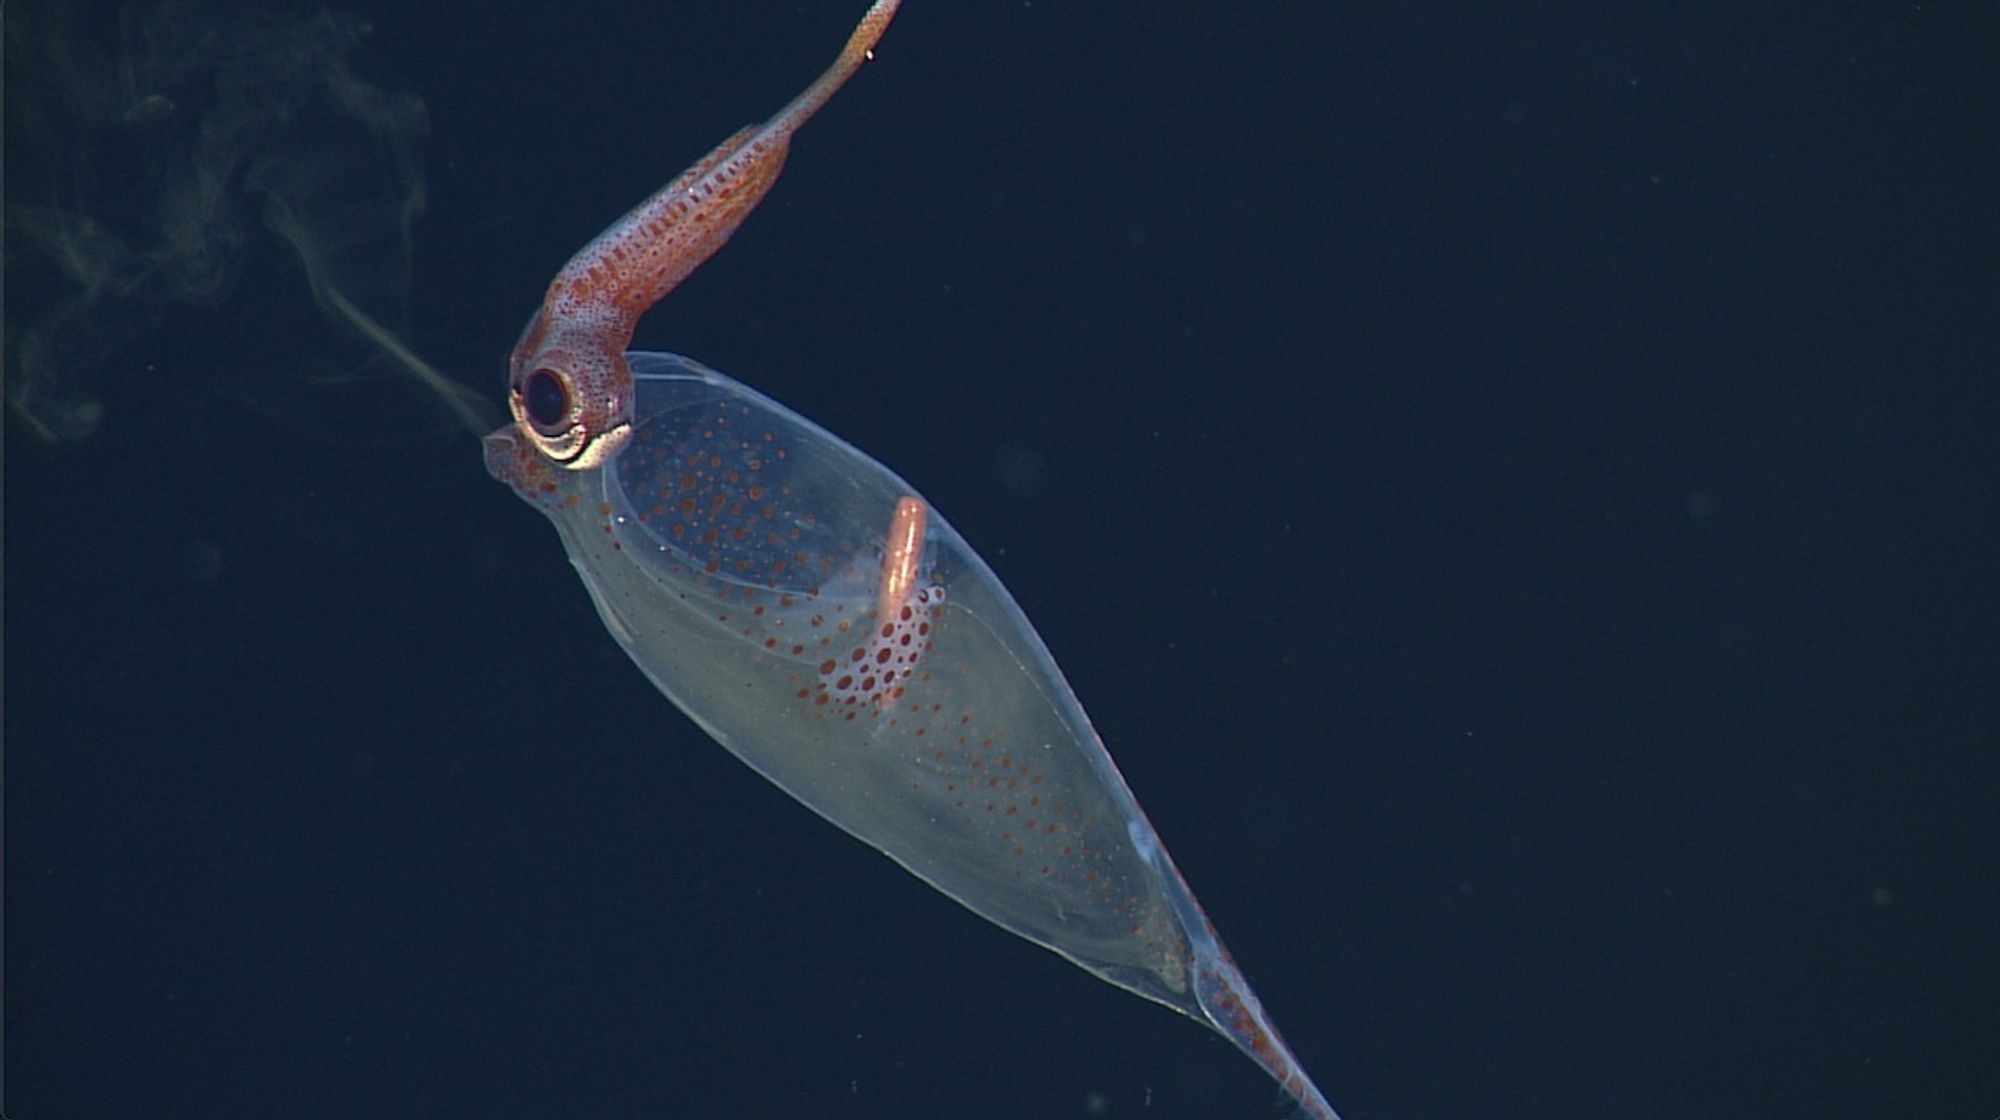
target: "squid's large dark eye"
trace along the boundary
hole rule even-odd
[[[527,380],[523,395],[525,410],[528,417],[538,428],[553,429],[566,415],[569,405],[569,394],[564,381],[548,369],[536,369]]]

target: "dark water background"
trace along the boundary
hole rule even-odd
[[[2000,606],[1995,597],[2000,345],[2000,13],[1992,3],[1107,5],[910,1],[872,63],[801,136],[781,186],[731,245],[642,325],[640,345],[685,352],[768,391],[868,449],[921,487],[990,559],[1041,629],[1188,876],[1301,1057],[1349,1120],[1452,1117],[1929,1117],[2000,1116]],[[89,434],[51,445],[17,409],[6,427],[6,1114],[13,1116],[1259,1117],[1283,1114],[1263,1076],[1219,1039],[983,924],[767,787],[659,698],[603,632],[547,524],[482,472],[477,444],[379,364],[329,362],[302,277],[266,233],[234,281],[202,306],[167,306],[75,381]],[[497,402],[505,352],[554,271],[587,239],[737,126],[772,112],[828,61],[861,4],[525,5],[376,3],[355,71],[428,109],[405,329],[415,349]],[[9,44],[9,360],[54,289],[15,225],[64,157],[26,146],[14,111],[36,96]],[[113,9],[86,5],[88,33],[117,49]],[[241,10],[187,9],[228,27]]]

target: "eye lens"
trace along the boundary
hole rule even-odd
[[[527,416],[539,428],[552,428],[560,422],[568,411],[568,393],[563,381],[549,369],[538,369],[528,377],[524,393],[524,403]]]

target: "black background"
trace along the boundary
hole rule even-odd
[[[1483,3],[1254,5],[909,2],[873,62],[800,137],[783,182],[733,243],[642,324],[638,345],[689,353],[818,419],[914,481],[986,555],[1036,622],[1207,908],[1308,1068],[1346,1117],[1963,1117],[2000,1115],[2000,842],[1995,568],[2000,274],[1994,4]],[[1192,1117],[1281,1115],[1272,1086],[1223,1041],[982,923],[769,788],[672,710],[605,635],[545,521],[484,475],[476,443],[391,380],[330,420],[247,409],[203,387],[219,362],[285,379],[287,336],[227,307],[174,315],[104,375],[97,434],[49,447],[10,419],[6,447],[6,1087],[9,1116],[447,1116]],[[774,111],[829,60],[860,4],[486,5],[375,5],[367,67],[431,112],[409,331],[414,348],[497,401],[505,353],[553,272],[587,239],[735,128]]]

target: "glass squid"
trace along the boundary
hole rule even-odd
[[[774,185],[794,134],[863,63],[896,11],[898,0],[877,0],[827,71],[767,122],[740,130],[585,246],[558,274],[510,355],[508,404],[513,421],[484,438],[487,469],[553,522],[607,629],[653,683],[704,731],[791,796],[974,912],[1113,983],[1211,1026],[1260,1064],[1313,1120],[1338,1119],[1279,1035],[1186,884],[1036,632],[985,562],[916,490],[873,458],[760,392],[682,356],[626,351],[640,317],[723,245]]]

